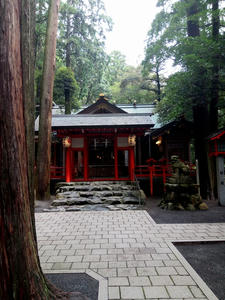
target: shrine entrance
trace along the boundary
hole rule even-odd
[[[89,137],[88,140],[88,177],[91,179],[96,179],[103,178],[107,179],[116,177],[115,176],[115,166],[114,143],[114,137]]]

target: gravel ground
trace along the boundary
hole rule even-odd
[[[198,211],[176,211],[164,210],[157,206],[161,202],[161,198],[149,198],[146,202],[145,208],[149,214],[154,220],[156,223],[160,224],[193,223],[221,223],[225,222],[225,207],[220,207],[216,201],[205,201],[209,208],[208,210],[204,211],[196,210]]]
[[[223,300],[225,299],[225,242],[219,242],[199,243],[175,243],[176,248],[177,248],[190,264],[200,276],[207,284],[218,298],[218,299]]]
[[[84,300],[97,300],[98,298],[98,293],[99,285],[98,281],[92,278],[86,274],[80,273],[58,273],[56,274],[45,274],[49,281],[62,290],[68,292],[77,292],[81,293],[81,296],[72,297],[69,299]]]

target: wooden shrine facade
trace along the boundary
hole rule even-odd
[[[134,129],[126,128],[106,128],[90,129],[81,130],[75,133],[73,129],[57,129],[57,141],[52,144],[52,156],[51,179],[64,179],[68,182],[75,181],[117,180],[134,180],[134,173],[136,162],[136,152],[137,154],[136,140],[140,140],[145,131],[145,128],[139,128]],[[62,141],[69,138],[69,147],[64,147]]]
[[[129,114],[119,108],[115,105],[109,103],[104,97],[100,97],[95,103],[76,114],[70,115],[52,115],[52,142],[51,165],[51,179],[65,180],[66,182],[77,181],[129,180],[133,181],[135,176],[135,165],[144,163],[149,157],[148,140],[145,136],[146,132],[149,131],[153,124],[150,113],[137,113]],[[36,131],[38,131],[38,126],[36,123]]]

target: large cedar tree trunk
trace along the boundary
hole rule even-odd
[[[35,241],[29,200],[28,165],[28,161],[23,96],[23,83],[27,80],[23,75],[21,56],[21,33],[20,35],[22,3],[18,0],[6,0],[0,2],[0,113],[0,202],[0,299],[9,300],[16,299],[33,299],[38,300],[49,299],[50,294],[45,279],[41,270],[37,252],[37,246]],[[27,3],[24,2],[24,9]]]
[[[197,69],[195,65],[194,75],[192,79],[193,83],[193,87],[198,85],[198,91],[194,91],[194,97],[192,105],[193,109],[193,113],[195,140],[195,152],[196,158],[199,162],[200,191],[203,198],[207,198],[208,181],[209,183],[208,172],[208,158],[207,151],[206,142],[205,138],[207,137],[209,132],[208,127],[209,120],[208,113],[208,109],[206,99],[204,92],[204,77],[205,70],[202,68]],[[188,3],[187,12],[187,32],[189,37],[195,38],[200,36],[199,24],[197,15],[199,11],[198,6],[198,0],[193,0],[190,2],[186,0],[187,5]]]
[[[51,153],[51,132],[52,110],[52,100],[53,92],[54,76],[55,66],[56,46],[56,42],[58,19],[58,12],[59,8],[60,0],[51,0],[50,2],[49,11],[45,52],[44,60],[42,85],[40,107],[39,133],[38,138],[37,170],[37,199],[42,200],[48,200],[50,197],[50,175]]]
[[[34,72],[35,64],[34,47],[35,17],[35,0],[22,0],[21,19],[21,49],[23,85],[23,96],[24,110],[26,134],[26,140],[28,160],[28,172],[29,192],[30,204],[31,208],[32,216],[34,216],[34,167],[35,156],[34,129],[34,116],[35,112],[34,97]],[[33,229],[34,227],[34,217],[33,218]]]

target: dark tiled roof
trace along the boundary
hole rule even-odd
[[[221,129],[216,132],[213,133],[206,138],[210,140],[219,139],[225,135],[225,127]]]
[[[77,114],[73,115],[52,115],[52,128],[67,128],[71,127],[72,128],[77,127],[77,128],[100,127],[136,127],[143,126],[147,128],[152,127],[154,124],[150,115],[148,114]],[[37,118],[35,124],[35,131],[38,131],[39,118]]]
[[[191,131],[193,127],[193,123],[184,119],[185,118],[181,118],[179,119],[178,119],[168,123],[160,128],[154,130],[150,133],[152,137],[157,137],[162,135],[166,133],[167,133],[167,131],[175,130],[179,127],[185,127],[189,130]]]

